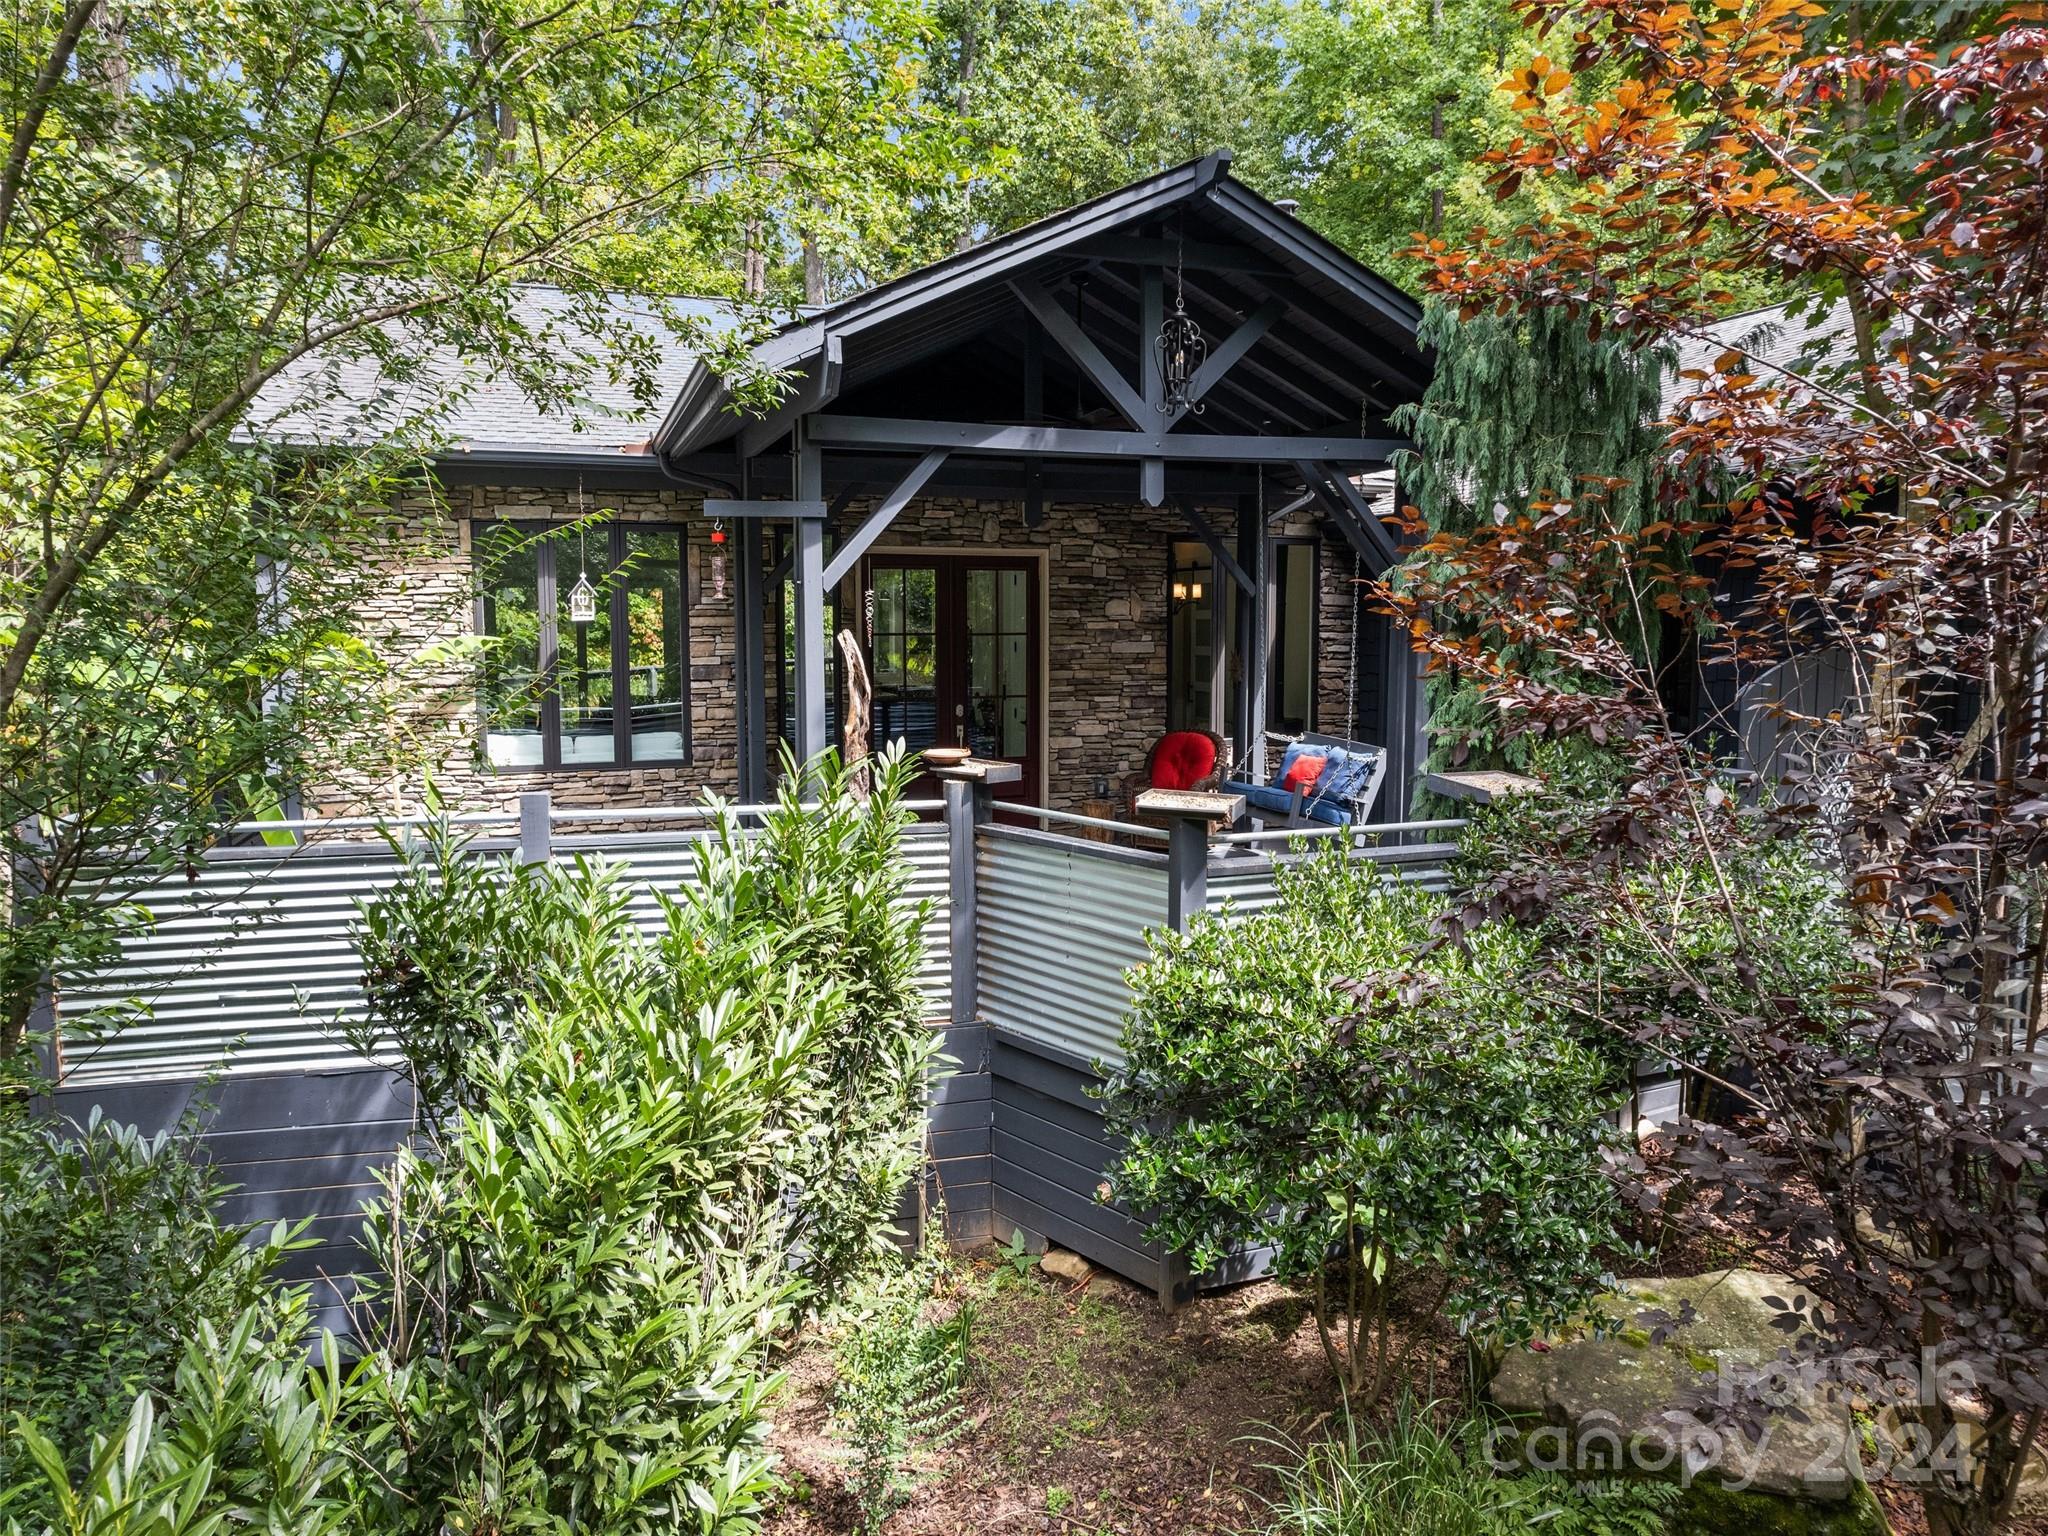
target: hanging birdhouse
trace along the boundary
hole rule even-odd
[[[595,620],[597,609],[597,593],[586,572],[580,572],[577,581],[569,593],[568,604],[570,621],[577,625],[589,624]]]

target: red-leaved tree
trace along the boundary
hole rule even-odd
[[[1464,921],[1540,916],[1560,954],[1633,922],[1637,973],[1603,995],[1605,1023],[1667,1059],[1712,1065],[1723,1108],[1677,1128],[1670,1163],[1634,1169],[1647,1201],[1678,1187],[1696,1211],[1734,1212],[1824,1299],[1827,1359],[1938,1360],[1949,1385],[1900,1405],[1931,1451],[1914,1468],[1935,1533],[1988,1533],[2013,1519],[2024,1461],[2048,1403],[2048,1068],[2041,1042],[2048,1011],[2048,480],[2048,34],[2037,6],[1967,23],[1982,32],[1914,37],[1878,23],[1934,10],[1823,8],[1796,0],[1529,0],[1550,52],[1507,83],[1526,119],[1521,139],[1491,158],[1502,196],[1537,177],[1564,192],[1563,213],[1506,235],[1422,244],[1434,292],[1468,312],[1555,306],[1644,345],[1676,343],[1688,359],[1670,424],[1673,480],[1706,489],[1709,514],[1628,529],[1604,517],[1599,483],[1533,487],[1470,535],[1422,535],[1429,558],[1386,595],[1433,659],[1484,686],[1515,729],[1603,742],[1624,764],[1619,791],[1566,813],[1478,891]],[[1737,682],[1787,658],[1827,655],[1848,681],[1825,713],[1776,723],[1802,740],[1804,769],[1748,789],[1682,724],[1623,638],[1659,621],[1695,638],[1707,673]],[[1796,839],[1836,873],[1856,963],[1837,986],[1763,995],[1704,976],[1681,928],[1709,901],[1733,937],[1731,975],[1770,937],[1749,932],[1737,848],[1757,838]],[[1787,338],[1744,344],[1713,328],[1735,268],[1771,275],[1793,299]],[[1701,889],[1665,909],[1629,899],[1631,872],[1662,858],[1705,871]],[[1502,659],[1537,651],[1540,676]]]

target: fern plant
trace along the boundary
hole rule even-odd
[[[854,1454],[849,1486],[859,1512],[859,1530],[871,1536],[906,1499],[914,1484],[909,1465],[913,1452],[939,1449],[958,1437],[966,1423],[961,1395],[966,1382],[974,1314],[969,1302],[942,1319],[927,1317],[928,1305],[944,1256],[935,1255],[872,1287],[865,1305],[850,1314],[835,1346],[835,1409]]]

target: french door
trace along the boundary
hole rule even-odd
[[[966,746],[979,758],[1015,761],[1023,769],[1020,783],[997,787],[996,798],[1023,802],[1037,793],[1041,754],[1038,562],[1026,557],[916,554],[870,556],[867,562],[868,639],[874,688],[870,739],[875,750],[900,737],[913,752],[935,745]]]

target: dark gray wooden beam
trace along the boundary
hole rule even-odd
[[[703,516],[714,520],[805,519],[825,519],[828,515],[828,504],[822,499],[775,500],[752,498],[707,498],[702,504]]]
[[[1275,408],[1269,399],[1252,395],[1234,381],[1226,379],[1218,386],[1209,402],[1212,408],[1226,414],[1242,429],[1253,432],[1275,421],[1297,430],[1309,430],[1312,424],[1329,420],[1329,412],[1319,410],[1312,416],[1297,415],[1285,408]],[[1084,311],[1092,311],[1115,323],[1126,325],[1130,324],[1130,312],[1118,308],[1093,287],[1076,291]],[[1118,281],[1104,273],[1102,287],[1114,287]]]
[[[1195,373],[1188,390],[1188,404],[1177,408],[1169,417],[1168,426],[1176,424],[1188,414],[1191,407],[1202,402],[1209,393],[1286,312],[1285,303],[1271,299],[1249,316],[1209,355]]]
[[[1259,378],[1266,392],[1254,395],[1248,389],[1240,391],[1247,405],[1237,413],[1254,412],[1253,421],[1274,420],[1303,431],[1318,422],[1350,418],[1348,397],[1340,395],[1336,404],[1309,391],[1303,385],[1261,365],[1256,359],[1246,359],[1240,372],[1243,376]],[[1135,299],[1136,290],[1125,275],[1103,267],[1097,269],[1103,285]],[[1212,310],[1228,315],[1242,312],[1241,306],[1208,299],[1194,284],[1188,284],[1190,296],[1207,302]],[[1233,382],[1226,382],[1225,389],[1230,391]],[[1291,407],[1280,401],[1294,401]]]
[[[824,538],[827,524],[823,517],[799,519],[794,524],[795,626],[795,747],[799,760],[808,765],[829,746],[825,655],[827,640],[824,630]],[[804,422],[796,426],[796,499],[823,502],[823,467],[820,446],[810,439]]]
[[[1223,539],[1211,526],[1189,497],[1176,495],[1174,502],[1187,524],[1210,550],[1212,556],[1243,593],[1250,594],[1252,590],[1251,578],[1230,552]]]
[[[824,570],[824,585],[828,591],[838,586],[852,570],[858,561],[918,493],[948,458],[948,450],[934,450],[927,453],[902,481],[885,497],[853,533],[841,544]]]
[[[1313,468],[1325,480],[1344,511],[1349,513],[1381,561],[1383,570],[1399,562],[1400,556],[1397,544],[1346,473],[1330,462],[1320,462],[1303,469]]]
[[[846,448],[944,448],[964,453],[1062,458],[1153,458],[1186,462],[1295,463],[1312,460],[1359,465],[1381,465],[1413,445],[1403,438],[1314,437],[1168,433],[867,417],[822,415],[811,418],[807,429],[817,445]]]
[[[1075,319],[1036,282],[1026,278],[1013,279],[1008,286],[1048,334],[1134,428],[1145,424],[1145,402],[1132,385],[1120,374]]]
[[[1214,242],[1180,242],[1172,239],[1122,235],[1100,235],[1078,242],[1068,249],[1097,260],[1133,265],[1163,267],[1179,265],[1187,269],[1233,271],[1263,276],[1284,274],[1283,268],[1249,248]]]
[[[1157,344],[1163,322],[1163,274],[1158,267],[1148,266],[1140,273],[1140,300],[1137,345],[1138,364],[1146,419],[1132,424],[1143,430],[1170,427],[1164,407],[1164,384]],[[1140,461],[1139,498],[1147,506],[1159,506],[1165,498],[1165,460],[1151,456]]]

